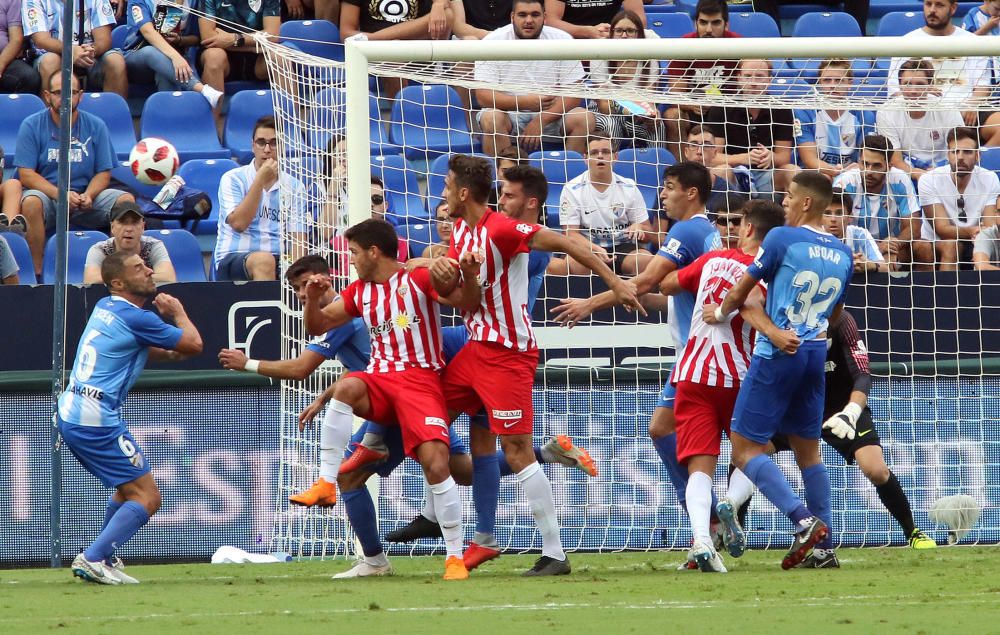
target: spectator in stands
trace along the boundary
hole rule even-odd
[[[512,145],[497,153],[496,158],[496,176],[498,181],[503,180],[505,171],[510,168],[519,165],[527,165],[529,157],[519,146]]]
[[[263,55],[258,52],[255,44],[245,36],[248,32],[263,31],[274,37],[278,37],[280,26],[280,0],[204,0],[202,7],[203,15],[199,15],[198,21],[202,50],[200,57],[202,81],[219,92],[225,92],[224,81],[263,81],[267,79],[267,71]]]
[[[437,243],[428,245],[423,251],[421,255],[422,258],[435,258],[447,255],[453,228],[453,224],[451,218],[448,213],[448,206],[446,201],[442,200],[436,207],[435,214],[436,231],[439,239]]]
[[[256,121],[252,133],[254,159],[250,164],[232,169],[221,176],[219,191],[220,215],[214,259],[218,280],[276,280],[277,260],[283,238],[295,245],[305,244],[302,240],[296,241],[294,234],[302,233],[305,216],[305,188],[297,179],[281,172],[277,158],[276,125],[273,117],[267,116]],[[287,218],[285,232],[281,232],[278,219],[285,207]]]
[[[859,26],[861,33],[865,35],[870,5],[870,0],[844,0],[843,5],[843,11],[854,17]],[[781,22],[779,6],[787,4],[795,4],[797,0],[754,0],[752,7],[754,11],[769,14],[780,28]],[[841,4],[840,0],[819,0],[818,4],[825,4],[833,10],[840,10]]]
[[[965,16],[962,23],[962,28],[976,35],[985,35],[1000,36],[1000,0],[985,0],[983,4],[970,10]],[[1000,85],[1000,56],[995,56],[988,59],[990,77],[992,86]]]
[[[19,180],[13,177],[4,179],[5,158],[3,148],[0,146],[0,232],[10,230],[24,234],[27,228],[27,220],[20,214],[22,191],[22,186]]]
[[[112,48],[111,31],[117,23],[109,0],[82,0],[85,6],[84,27],[81,42],[73,45],[74,72],[87,78],[86,90],[95,91],[103,90],[117,93],[124,98],[128,98],[128,89],[124,58],[120,50]],[[35,67],[43,79],[61,69],[62,45],[62,16],[63,2],[56,0],[22,0],[22,21],[24,34],[30,38],[36,56]]]
[[[121,251],[139,255],[147,267],[153,270],[152,278],[157,284],[176,283],[176,275],[167,250],[162,241],[145,235],[145,217],[140,207],[132,201],[124,201],[111,208],[111,238],[92,245],[86,256],[83,280],[85,284],[102,283],[101,266],[107,256],[114,252]]]
[[[482,109],[477,116],[482,130],[484,152],[493,157],[516,141],[528,153],[541,149],[543,138],[564,139],[566,149],[585,153],[587,135],[595,128],[594,115],[579,106],[581,99],[547,95],[544,91],[557,86],[582,85],[585,76],[582,63],[570,60],[556,61],[533,60],[529,61],[476,61],[474,79],[492,86],[525,85],[536,86],[540,93],[518,94],[499,91],[493,88],[476,90],[476,97]],[[488,34],[484,39],[493,41],[544,40],[567,40],[572,37],[562,30],[544,25],[544,8],[541,0],[514,0],[510,24]]]
[[[900,93],[878,111],[876,122],[877,133],[886,137],[896,149],[892,159],[892,165],[909,174],[915,182],[929,170],[948,162],[946,135],[952,128],[963,125],[963,118],[957,110],[926,109],[921,105],[926,103],[934,82],[935,67],[928,60],[913,58],[898,66]]]
[[[997,217],[996,223],[983,229],[977,236],[974,242],[973,251],[973,261],[975,270],[1000,270],[1000,217]]]
[[[691,127],[704,123],[704,108],[698,103],[703,95],[736,92],[733,79],[738,63],[735,59],[718,59],[714,60],[672,60],[667,68],[667,91],[690,101],[668,108],[664,114],[668,147],[676,156],[681,156],[681,145]],[[728,6],[725,0],[699,0],[695,10],[695,31],[685,34],[682,38],[735,38],[741,36],[729,30],[729,19]]]
[[[385,2],[373,2],[369,0],[342,0],[340,10],[340,32],[343,39],[360,34],[371,40],[406,40],[425,39],[442,40],[451,38],[454,16],[449,0],[396,0]]]
[[[748,201],[746,197],[734,192],[730,192],[714,198],[710,198],[710,202],[707,206],[709,214],[719,233],[723,249],[736,249],[740,240],[739,228],[743,215],[743,209]]]
[[[629,11],[641,21],[637,28],[644,29],[646,24],[646,17],[642,0],[545,0],[545,24],[562,30],[579,39],[600,39],[612,37],[611,23],[616,14],[623,10]]]
[[[453,27],[456,35],[478,39],[482,39],[485,35],[510,23],[510,15],[512,11],[512,0],[491,0],[487,2],[480,0],[452,0],[451,6],[455,15]]]
[[[730,167],[745,166],[750,172],[750,191],[753,198],[773,198],[776,191],[785,192],[790,181],[786,169],[791,160],[791,149],[793,138],[793,116],[791,110],[762,107],[725,106],[714,107],[706,113],[706,123],[716,135],[725,138],[725,151],[715,156],[715,164]],[[737,92],[746,99],[752,100],[765,95],[772,79],[772,69],[770,60],[748,58],[741,60],[737,73]]]
[[[894,146],[882,135],[869,135],[864,138],[859,167],[843,172],[834,182],[834,186],[841,187],[853,202],[853,214],[859,226],[868,230],[878,242],[879,250],[887,262],[894,267],[898,264],[913,262],[918,268],[927,269],[933,261],[933,251],[930,244],[921,240],[920,213],[912,180],[905,172],[890,165]]]
[[[643,147],[665,139],[665,124],[654,104],[623,99],[595,99],[590,102],[596,111],[595,130],[606,133],[620,145],[624,143],[630,146]],[[658,91],[660,80],[660,69],[658,60],[595,60],[590,63],[590,84],[599,88],[623,88],[627,90]],[[642,39],[648,36],[637,13],[626,10],[618,13],[611,20],[610,37],[614,39]]]
[[[958,127],[947,132],[947,164],[931,170],[922,176],[918,183],[919,200],[924,213],[924,240],[933,241],[940,270],[957,270],[959,262],[970,262],[973,242],[983,227],[995,226],[997,212],[996,203],[1000,193],[1000,180],[995,173],[978,165],[979,159],[978,136],[973,128]]]
[[[25,93],[38,94],[40,87],[40,77],[37,71],[23,59],[24,43],[24,32],[22,27],[21,0],[0,0],[0,93]]]
[[[7,285],[15,285],[19,284],[19,269],[9,245],[4,237],[0,234],[0,284]]]
[[[187,9],[159,3],[154,0],[129,0],[128,23],[131,29],[123,47],[128,74],[131,81],[139,83],[155,83],[159,91],[192,90],[200,93],[214,110],[223,95],[221,91],[201,82],[196,71],[192,69],[184,55],[185,50],[189,47],[198,45],[200,37],[193,29],[197,21],[190,19]]]
[[[36,274],[41,274],[46,230],[52,230],[56,222],[57,182],[62,81],[61,71],[56,70],[47,77],[43,94],[47,109],[29,116],[22,123],[18,132],[16,157],[19,179],[25,189],[21,202],[21,212],[27,220],[26,238],[32,253]],[[71,75],[72,138],[70,144],[70,169],[69,222],[73,225],[104,231],[109,230],[111,209],[118,201],[134,201],[133,195],[109,187],[111,169],[117,164],[108,129],[98,116],[78,110],[82,92],[77,76]]]
[[[823,219],[826,230],[839,239],[854,253],[854,272],[871,271],[889,271],[889,266],[879,249],[878,244],[867,229],[858,226],[853,223],[853,202],[850,196],[839,187],[834,187],[831,201],[824,213]]]
[[[714,135],[711,129],[701,125],[694,125],[688,130],[685,142],[682,147],[682,154],[683,160],[692,162],[709,167],[713,180],[712,193],[706,205],[709,209],[728,192],[735,192],[745,196],[749,194],[750,172],[745,166],[737,166],[733,168],[726,165],[716,164],[715,158],[718,153],[720,139]]]
[[[606,134],[594,132],[588,141],[587,171],[569,181],[562,190],[560,201],[560,224],[569,238],[585,244],[610,267],[622,275],[636,275],[646,267],[653,255],[640,245],[648,242],[652,230],[647,209],[641,192],[633,180],[614,173],[613,164],[616,157],[612,140]],[[552,274],[589,274],[591,270],[568,256],[553,257],[546,271]]]

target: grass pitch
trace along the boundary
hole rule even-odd
[[[810,633],[1000,633],[1000,576],[994,566],[1000,553],[994,546],[917,552],[906,549],[840,550],[841,570],[780,570],[781,551],[751,552],[737,562],[726,556],[729,575],[675,571],[684,553],[571,554],[572,576],[525,580],[519,574],[532,565],[534,556],[505,556],[482,567],[466,582],[442,582],[443,557],[394,558],[395,577],[333,581],[329,576],[350,567],[345,560],[262,565],[169,565],[129,567],[128,572],[143,582],[138,586],[106,587],[75,581],[68,570],[0,570],[0,633],[90,632],[144,634],[173,632],[307,634],[468,633],[472,635],[559,633]]]

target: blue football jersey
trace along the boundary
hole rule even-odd
[[[370,339],[368,331],[362,319],[356,317],[351,322],[331,330],[308,344],[306,349],[329,359],[336,358],[349,372],[364,371],[368,366],[370,355]]]
[[[110,296],[98,302],[87,324],[77,349],[75,361],[68,386],[58,399],[59,417],[67,423],[89,426],[121,426],[120,408],[129,391],[145,366],[150,345],[172,350],[181,338],[182,330],[166,323],[155,313],[141,308],[118,296]]]
[[[748,275],[767,283],[766,312],[771,319],[780,329],[793,329],[802,341],[813,340],[828,329],[828,320],[834,308],[844,300],[853,266],[853,255],[842,242],[830,234],[806,227],[778,227],[767,234],[754,261],[747,270]],[[762,333],[758,333],[754,355],[771,359],[781,353]]]
[[[717,229],[705,214],[699,214],[688,219],[675,223],[668,233],[657,255],[675,263],[677,269],[683,268],[705,253],[721,247],[721,239]],[[674,345],[679,349],[687,342],[695,301],[695,295],[687,291],[683,291],[671,296],[670,327]]]

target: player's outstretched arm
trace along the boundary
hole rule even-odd
[[[560,304],[552,309],[553,320],[567,327],[571,327],[590,316],[593,312],[611,307],[620,304],[613,292],[607,291],[586,299],[574,298],[569,298],[561,300]],[[643,271],[631,280],[639,296],[643,295],[653,290],[663,278],[676,268],[676,264],[666,258],[654,257]]]
[[[660,290],[661,294],[669,296],[677,294],[684,290],[684,287],[680,284],[678,271],[674,270],[665,277],[660,284]]]
[[[172,350],[155,347],[150,347],[148,356],[157,361],[179,361],[201,354],[203,347],[202,338],[197,328],[187,315],[183,306],[178,299],[165,293],[160,293],[153,299],[153,304],[162,317],[173,321],[176,326],[182,330],[182,336]]]
[[[307,332],[312,335],[321,335],[334,328],[341,326],[351,320],[352,316],[347,313],[341,298],[336,299],[325,307],[320,308],[320,300],[331,287],[329,276],[322,274],[313,274],[306,283],[306,301],[304,305],[303,314],[304,321]]]
[[[325,358],[321,355],[309,350],[304,350],[296,359],[271,361],[267,360],[251,360],[241,351],[234,349],[222,349],[218,356],[220,364],[226,369],[256,373],[263,376],[279,379],[286,379],[300,381],[307,377],[321,365]]]
[[[787,354],[794,354],[801,343],[795,331],[778,328],[766,313],[764,303],[764,296],[759,288],[754,288],[750,295],[740,309],[740,313],[744,320],[757,331],[765,335],[773,345]],[[706,305],[703,312],[703,319],[708,320],[707,316],[714,320],[714,312],[718,305]]]

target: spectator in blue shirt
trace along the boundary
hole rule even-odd
[[[21,124],[17,138],[16,161],[20,179],[25,189],[21,202],[21,210],[28,223],[26,235],[37,275],[41,273],[46,230],[54,227],[56,222],[57,182],[60,117],[59,111],[62,87],[61,73],[57,70],[48,76],[43,94],[48,109],[29,116]],[[72,101],[70,156],[69,220],[71,224],[107,232],[110,227],[110,211],[117,201],[135,201],[131,194],[109,188],[110,172],[116,162],[108,130],[103,121],[96,116],[78,109],[82,93],[78,78],[71,76]]]
[[[219,91],[224,92],[224,80],[267,80],[267,71],[263,56],[258,52],[254,43],[246,35],[255,31],[264,31],[274,37],[278,37],[280,25],[280,0],[205,0],[202,8],[205,15],[198,19],[203,50],[200,59],[204,83]]]
[[[0,0],[0,93],[26,93],[37,94],[40,87],[40,76],[25,60],[21,59],[24,46],[24,36],[21,13],[21,0]]]

